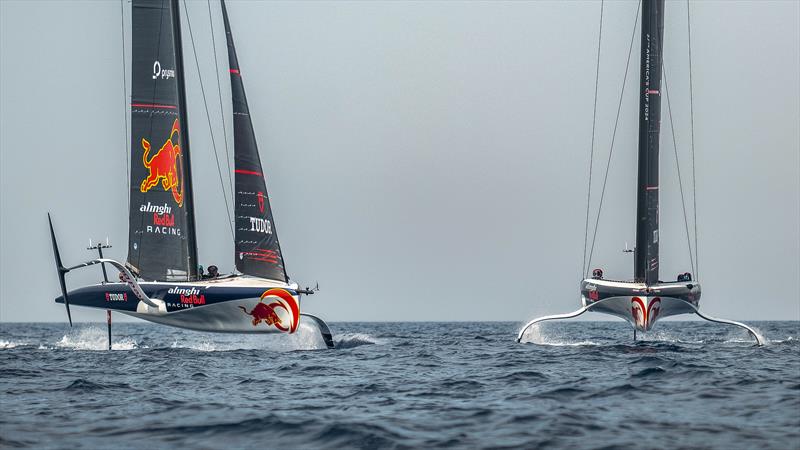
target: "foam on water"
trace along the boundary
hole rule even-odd
[[[0,340],[0,350],[5,349],[11,349],[21,345],[26,345],[26,344],[19,342],[14,342],[2,340]]]
[[[80,327],[70,331],[54,344],[55,348],[82,350],[108,350],[108,338],[107,331],[94,326],[88,327]],[[114,341],[112,334],[112,350],[134,350],[139,348],[136,341],[127,337]]]
[[[691,339],[692,333],[676,333],[671,331],[659,330],[644,333],[640,333],[637,335],[637,339],[643,341],[674,343],[687,344],[703,344],[705,341],[701,339]]]
[[[318,330],[315,326],[301,322],[296,332],[292,334],[275,333],[269,334],[214,334],[198,341],[174,340],[169,347],[174,349],[181,348],[205,352],[224,352],[242,350],[265,350],[282,352],[304,350],[318,350],[327,348]]]
[[[723,340],[724,343],[743,344],[743,343],[755,345],[755,339],[748,331],[741,328],[740,327],[730,326],[727,331]],[[766,346],[775,342],[765,337],[762,331],[751,325],[749,325],[755,332],[761,341]]]
[[[344,333],[335,337],[335,348],[339,349],[350,348],[366,345],[383,345],[384,341],[364,333]]]
[[[571,342],[564,340],[565,336],[551,330],[547,330],[547,332],[541,327],[541,323],[537,323],[528,328],[522,337],[521,342],[524,343],[532,343],[540,345],[555,346],[594,346],[601,345],[600,343],[588,340],[584,340],[575,342]]]

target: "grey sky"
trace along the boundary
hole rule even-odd
[[[231,2],[228,9],[289,275],[304,284],[319,281],[323,291],[304,301],[304,309],[330,320],[518,320],[576,309],[582,258],[599,6],[597,2]],[[62,307],[52,303],[58,291],[46,225],[46,211],[52,211],[64,261],[72,264],[89,258],[88,239],[111,239],[110,257],[125,260],[127,232],[127,184],[119,2],[2,1],[0,14],[0,321],[67,320]],[[740,319],[800,319],[800,2],[739,2],[692,3],[692,24],[700,278],[705,289],[700,307],[712,315]],[[638,58],[637,35],[592,266],[604,267],[608,276],[626,278],[632,275],[632,257],[619,251],[634,239]],[[184,47],[201,263],[233,268],[233,248],[184,14]],[[606,2],[604,22],[594,177],[600,180],[608,152],[637,2]],[[665,61],[684,183],[690,185],[686,2],[667,2]],[[662,132],[661,270],[664,280],[690,268],[665,101]],[[187,2],[219,153],[225,155],[206,1]],[[218,4],[212,2],[225,112],[230,115],[228,76]],[[72,288],[98,280],[99,271],[87,270],[67,277]],[[73,308],[78,320],[103,320],[102,311]],[[125,41],[130,46],[130,10],[125,2]]]

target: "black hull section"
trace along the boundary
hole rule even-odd
[[[221,279],[219,283],[139,283],[141,289],[156,307],[151,306],[140,300],[129,286],[123,283],[105,283],[81,287],[68,293],[70,305],[112,310],[157,323],[198,331],[242,333],[293,333],[297,329],[300,317],[298,292],[282,287],[237,285],[236,281],[225,282]],[[59,296],[55,302],[64,303],[63,296]]]

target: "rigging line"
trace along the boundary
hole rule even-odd
[[[673,145],[680,191],[681,197],[681,203],[683,212],[686,235],[692,272],[696,274],[695,270],[694,259],[692,252],[691,238],[690,237],[682,181],[680,166],[677,149],[674,122],[672,115],[671,104],[669,95],[666,70],[663,58],[662,59],[662,70],[665,96],[667,101],[667,108],[671,131]]]
[[[595,143],[596,119],[599,81],[600,54],[601,50],[602,29],[603,21],[604,1],[601,0],[600,17],[597,52],[596,71],[594,99],[592,127],[591,145],[589,167],[587,194],[585,228],[584,236],[583,253],[582,277],[588,274],[588,269],[586,259],[587,254],[588,232],[590,209],[591,190],[593,166],[593,159]]]
[[[693,92],[691,38],[690,9],[689,0],[687,0],[687,18],[688,40],[689,72],[690,109],[690,125],[691,147],[692,175],[693,205],[694,238],[695,242],[694,248],[695,252],[695,279],[699,279],[699,258],[698,243],[697,220],[697,207],[696,184],[695,159],[694,119],[693,110]]]
[[[122,47],[123,87],[123,111],[125,130],[124,129],[125,152],[126,175],[127,183],[127,201],[128,209],[130,209],[130,187],[131,182],[130,169],[130,143],[131,141],[128,135],[128,113],[127,78],[126,55],[125,51],[126,47],[125,42],[124,0],[120,0],[121,35],[122,43]]]
[[[220,111],[222,121],[226,155],[227,175],[229,183],[230,192],[233,194],[234,188],[231,173],[232,173],[231,160],[228,141],[223,103],[219,73],[218,62],[212,12],[211,11],[210,0],[207,0],[211,32],[212,44],[215,66],[215,71],[218,88],[218,92]]]
[[[593,237],[588,260],[588,267],[591,266],[591,262],[593,254],[596,238],[604,197],[615,141],[620,115],[629,68],[634,40],[635,40],[636,30],[639,20],[639,12],[641,8],[641,0],[637,7],[636,16],[631,38],[624,76],[618,106],[608,159],[603,182],[596,220],[594,228]]]
[[[214,137],[213,128],[211,122],[203,84],[192,31],[186,0],[183,0],[184,9],[186,13],[186,18],[190,36],[190,40],[192,44],[192,48],[199,80],[208,124],[212,142],[212,147],[215,155],[215,159],[217,167],[227,214],[229,219],[228,222],[232,238],[235,242],[235,235],[231,221],[231,215],[227,195],[225,195],[225,187]]]

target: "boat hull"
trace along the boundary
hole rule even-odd
[[[198,331],[241,333],[294,333],[298,327],[300,316],[300,302],[298,293],[286,285],[271,281],[244,277],[188,283],[143,282],[138,284],[155,307],[137,298],[133,290],[126,283],[102,283],[79,288],[68,293],[70,305],[112,310],[156,323]],[[63,296],[59,296],[55,302],[64,303]]]
[[[610,314],[621,318],[629,322],[638,331],[650,331],[658,320],[665,317],[696,312],[702,290],[697,282],[681,282],[659,283],[648,286],[643,283],[626,282],[596,279],[584,279],[581,284],[582,305],[590,311]]]

